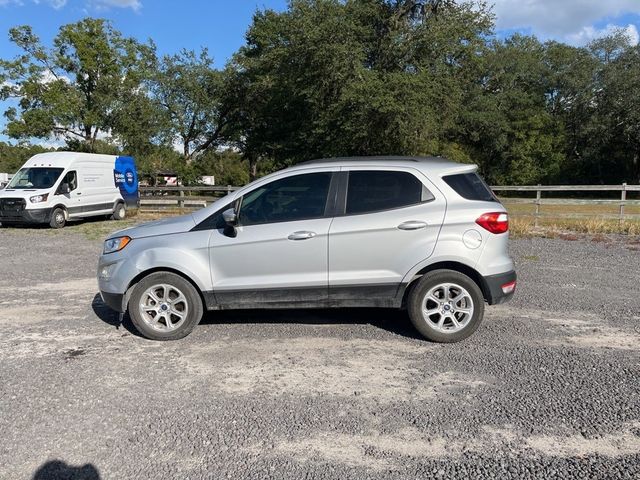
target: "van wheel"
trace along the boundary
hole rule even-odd
[[[53,228],[63,228],[66,223],[66,217],[64,209],[60,208],[61,207],[56,207],[52,212],[50,222],[50,226]]]
[[[126,209],[124,204],[122,203],[118,203],[115,208],[112,217],[115,220],[122,220],[125,218],[126,214]]]
[[[199,293],[191,283],[180,276],[169,272],[157,272],[144,277],[133,289],[128,306],[128,311],[133,323],[139,332],[147,338],[155,340],[176,340],[187,336],[201,320],[203,313],[203,305]]]
[[[478,285],[469,277],[459,272],[451,270],[435,270],[424,275],[410,293],[408,304],[408,311],[412,322],[418,331],[426,338],[434,342],[449,343],[457,342],[465,339],[475,332],[481,324],[484,313],[484,297]]]

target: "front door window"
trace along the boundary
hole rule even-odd
[[[262,186],[245,195],[242,200],[239,215],[239,224],[243,226],[272,223],[287,222],[309,219],[322,218],[325,214],[325,210],[332,172],[321,172],[292,176],[277,180]]]

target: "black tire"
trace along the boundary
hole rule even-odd
[[[53,228],[63,228],[66,223],[66,215],[64,209],[56,206],[52,212],[49,224]]]
[[[475,332],[481,324],[484,314],[484,299],[481,289],[470,277],[459,272],[451,270],[435,270],[424,275],[413,288],[410,292],[407,304],[409,316],[416,329],[428,340],[441,343],[452,343],[461,341],[467,338]],[[462,299],[455,302],[447,302],[443,295],[445,290],[456,296],[463,295]],[[435,311],[430,315],[426,315],[423,310],[423,306],[430,311]],[[469,306],[473,309],[471,314],[459,310],[465,309],[470,310]],[[426,299],[428,294],[433,291],[434,295]],[[459,327],[454,324],[454,320],[458,323]],[[437,298],[439,303],[432,299]],[[439,326],[441,319],[443,324]]]
[[[189,281],[178,275],[168,272],[157,272],[144,277],[133,289],[128,305],[129,316],[137,330],[146,338],[163,341],[180,339],[188,335],[200,321],[203,315],[203,306],[201,298],[197,290]],[[176,317],[170,318],[172,329],[167,328],[167,322],[166,318],[155,321],[155,316],[152,311],[145,320],[139,306],[148,290],[161,285],[166,285],[174,289],[185,297],[186,309],[186,318],[178,322]],[[172,306],[162,313],[171,317]],[[145,298],[143,302],[148,303],[149,298]],[[162,296],[158,295],[158,299],[162,300]],[[162,305],[158,305],[159,312]],[[154,293],[160,293],[159,289]],[[150,307],[156,306],[149,304]]]
[[[112,217],[113,220],[123,220],[126,216],[126,208],[124,204],[120,202],[116,204]]]

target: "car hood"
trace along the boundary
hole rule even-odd
[[[192,229],[196,224],[191,214],[169,218],[142,224],[129,228],[114,232],[107,237],[112,238],[120,236],[128,236],[132,238],[139,238],[162,235],[180,233],[186,232]]]
[[[10,189],[4,188],[0,190],[0,198],[22,198],[26,200],[33,196],[38,195],[46,194],[51,192],[51,189],[38,189],[34,188],[24,189]]]

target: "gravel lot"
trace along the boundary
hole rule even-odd
[[[101,240],[89,240],[76,226],[59,231],[39,229],[0,230],[0,479],[43,478],[115,478],[337,478],[640,478],[640,247],[617,241],[526,239],[512,241],[512,253],[518,265],[519,289],[511,304],[488,308],[484,324],[474,336],[459,345],[437,345],[418,339],[405,314],[389,311],[238,312],[209,314],[190,336],[180,342],[156,343],[138,337],[99,301],[94,274]]]

